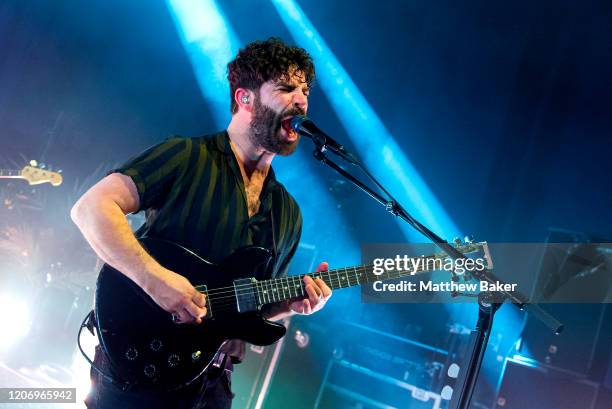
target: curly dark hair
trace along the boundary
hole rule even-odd
[[[232,114],[237,111],[237,105],[234,99],[235,89],[244,88],[257,92],[263,83],[271,80],[275,81],[288,74],[290,70],[294,68],[304,74],[306,83],[310,87],[315,77],[314,65],[311,56],[302,48],[288,45],[278,38],[272,37],[267,40],[253,42],[240,49],[236,57],[228,65],[228,77],[230,88],[231,110]]]

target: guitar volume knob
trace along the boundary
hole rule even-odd
[[[163,346],[163,344],[161,340],[156,338],[150,342],[150,346],[149,344],[151,350],[156,352],[161,350]]]
[[[125,358],[130,361],[134,361],[138,356],[138,352],[137,349],[133,348],[129,348],[125,353]]]
[[[144,367],[144,375],[148,377],[148,378],[152,378],[154,377],[156,373],[156,369],[155,365],[151,364],[149,364]]]
[[[174,368],[178,366],[180,362],[180,358],[178,354],[172,354],[168,356],[168,365],[170,368]]]

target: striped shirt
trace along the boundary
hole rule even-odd
[[[301,233],[302,219],[299,207],[294,199],[274,176],[274,171],[270,169],[260,195],[261,204],[258,213],[249,218],[245,188],[239,165],[231,148],[228,134],[224,131],[216,134],[193,138],[173,137],[145,151],[113,171],[130,176],[136,185],[140,200],[140,210],[146,210],[146,223],[135,233],[139,237],[147,236],[171,240],[192,250],[205,259],[217,264],[241,246],[256,245],[270,249],[275,256],[267,277],[257,277],[258,279],[283,276],[287,274],[289,263],[297,248]]]

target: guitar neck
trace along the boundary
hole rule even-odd
[[[409,268],[402,270],[385,270],[382,274],[374,274],[375,268],[373,264],[342,268],[309,274],[313,279],[320,278],[333,290],[355,286],[376,281],[384,281],[432,271],[439,269],[439,264],[431,261],[441,260],[437,254],[425,257],[416,257],[408,260],[406,264]],[[296,275],[260,281],[256,283],[257,297],[261,304],[269,304],[306,296],[306,292],[303,280],[305,275]],[[410,266],[417,266],[411,269]]]
[[[23,178],[22,173],[21,175],[21,170],[1,169],[0,170],[0,178],[13,179],[19,178],[19,179]]]

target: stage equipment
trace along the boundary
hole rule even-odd
[[[314,409],[357,409],[401,408],[412,409],[441,409],[442,397],[434,392],[395,378],[383,373],[373,371],[365,367],[343,360],[330,360],[326,369],[323,380],[322,386],[316,399]]]
[[[305,317],[293,317],[280,356],[280,362],[274,373],[269,392],[264,402],[263,409],[285,409],[290,398],[292,409],[380,408],[385,407],[431,408],[442,405],[440,393],[449,353],[445,350],[359,324],[340,320],[326,322],[324,326]],[[305,347],[304,339],[309,339]]]
[[[593,238],[581,233],[557,229],[551,229],[546,241],[546,248],[541,260],[534,298],[546,301],[546,309],[551,313],[563,316],[566,327],[563,336],[557,337],[542,329],[533,319],[527,317],[519,345],[518,352],[541,363],[556,367],[598,380],[602,380],[607,369],[607,359],[595,360],[596,355],[606,357],[610,355],[610,339],[612,339],[612,309],[610,305],[612,274],[612,252],[609,244],[595,244]]]
[[[231,404],[234,409],[261,409],[266,398],[269,394],[271,383],[279,365],[279,359],[286,342],[293,341],[287,336],[282,338],[275,344],[268,346],[259,346],[250,344],[246,345],[246,350],[244,361],[238,365],[234,365],[234,370],[232,374],[232,392],[236,395]],[[289,319],[283,321],[283,325],[290,326]]]
[[[530,360],[507,358],[503,375],[495,403],[494,409],[523,409],[527,408],[548,409],[594,409],[599,387],[598,384],[569,372]]]
[[[316,129],[304,129],[303,124],[307,118],[292,119],[292,126],[296,132],[311,139],[315,145],[313,156],[322,163],[330,167],[348,180],[381,205],[391,214],[403,220],[434,243],[450,257],[455,260],[467,258],[446,241],[433,232],[411,216],[356,158],[354,154],[348,154],[344,148],[332,139]],[[525,310],[541,321],[555,333],[560,333],[563,328],[562,324],[536,304],[529,304],[526,296],[518,292],[498,291],[493,298],[492,293],[482,293],[478,296],[479,314],[477,325],[471,336],[468,349],[468,355],[459,367],[457,380],[449,407],[451,409],[468,409],[493,323],[494,314],[504,300],[509,300],[521,310]],[[358,167],[388,198],[385,198],[356,178],[325,155],[326,150],[330,150],[350,163]],[[497,282],[504,283],[489,268],[481,271],[473,271],[471,276],[480,281],[487,281],[492,284]],[[451,272],[453,281],[460,279]]]
[[[445,368],[449,358],[449,352],[411,339],[394,335],[365,326],[359,324],[341,321],[334,326],[338,334],[334,339],[333,355],[336,360],[343,361],[364,369],[379,373],[428,391],[440,391],[445,377]],[[350,383],[347,379],[346,388],[351,389]]]

